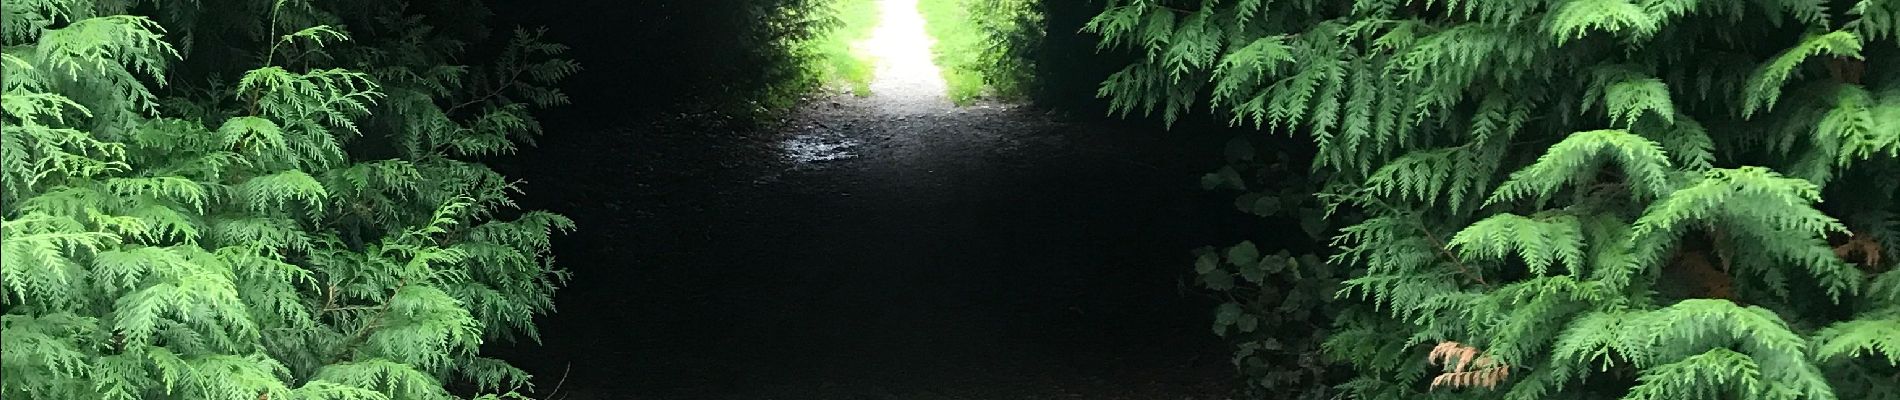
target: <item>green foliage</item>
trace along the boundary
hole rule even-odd
[[[482,342],[536,337],[532,317],[552,310],[552,294],[565,277],[549,263],[549,236],[574,226],[558,214],[513,211],[511,182],[472,158],[507,152],[540,132],[530,112],[567,101],[551,85],[578,69],[535,32],[519,31],[490,66],[458,66],[463,38],[439,33],[400,6],[241,1],[162,2],[10,1],[4,16],[4,156],[0,156],[0,306],[5,356],[0,358],[0,396],[27,399],[449,399],[451,382],[502,395],[528,389],[526,372],[478,355]],[[342,26],[374,34],[353,38]]]
[[[918,7],[925,21],[927,33],[935,40],[932,50],[933,62],[941,68],[951,100],[958,105],[967,105],[982,97],[1016,98],[1029,94],[1034,66],[1027,52],[1037,46],[1036,41],[1042,34],[1042,17],[1039,2],[1025,0],[919,0]]]
[[[874,72],[873,59],[855,44],[868,39],[881,18],[876,0],[833,0],[827,5],[835,18],[819,39],[809,43],[820,60],[816,67],[824,83],[842,83],[848,86],[854,95],[861,97],[870,95],[870,85]]]
[[[1265,397],[1272,390],[1300,389],[1302,398],[1327,399],[1329,377],[1337,368],[1325,362],[1319,344],[1328,331],[1326,323],[1341,310],[1328,302],[1338,280],[1335,272],[1316,256],[1310,254],[1294,256],[1285,251],[1262,255],[1253,242],[1247,241],[1222,250],[1210,247],[1196,250],[1197,281],[1204,288],[1222,293],[1227,300],[1215,312],[1214,332],[1231,340],[1237,348],[1231,360],[1237,370],[1247,377],[1247,387]]]
[[[1712,3],[1666,0],[1260,2],[1256,1],[1127,0],[1113,2],[1086,27],[1107,47],[1128,50],[1140,58],[1100,86],[1116,114],[1156,113],[1169,122],[1201,106],[1236,123],[1309,137],[1328,210],[1350,221],[1334,240],[1333,268],[1356,271],[1340,285],[1335,331],[1325,339],[1325,352],[1357,373],[1335,387],[1349,398],[1881,399],[1900,395],[1895,349],[1900,268],[1896,268],[1900,122],[1900,40],[1894,1]],[[1232,171],[1203,179],[1210,186],[1259,188]]]
[[[641,45],[665,55],[674,64],[662,67],[649,66],[648,71],[666,71],[654,85],[666,85],[655,107],[689,113],[710,112],[739,117],[743,120],[764,121],[795,106],[813,91],[823,87],[834,72],[844,77],[869,81],[868,68],[857,78],[853,69],[864,66],[833,56],[848,51],[849,42],[830,35],[834,28],[853,29],[842,24],[860,23],[875,16],[846,8],[851,0],[726,0],[670,3],[663,7],[628,7],[626,15],[637,15],[651,26],[643,26],[648,35],[670,39]],[[632,64],[651,60],[628,59]]]
[[[1286,390],[1301,390],[1300,398],[1329,399],[1331,378],[1339,368],[1325,360],[1321,347],[1322,339],[1332,332],[1328,322],[1345,311],[1344,304],[1329,301],[1345,274],[1313,254],[1298,254],[1284,248],[1267,254],[1253,241],[1245,241],[1222,248],[1206,247],[1195,250],[1195,282],[1201,287],[1218,293],[1223,303],[1215,312],[1214,333],[1230,339],[1236,349],[1231,362],[1246,379],[1246,389],[1261,397],[1285,397]],[[1246,138],[1234,138],[1223,149],[1228,166],[1202,177],[1205,188],[1225,192],[1238,191],[1233,204],[1238,212],[1272,221],[1298,220],[1305,234],[1261,238],[1265,244],[1320,240],[1327,234],[1320,203],[1312,199],[1313,187],[1297,184],[1261,189],[1259,183],[1300,181],[1298,171],[1291,170],[1284,154],[1262,152]]]

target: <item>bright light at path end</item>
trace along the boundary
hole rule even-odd
[[[934,42],[924,29],[924,20],[917,7],[917,0],[880,0],[881,18],[870,38],[857,45],[873,57],[876,68],[870,87],[873,97],[896,102],[916,102],[949,104],[946,94],[946,87],[938,67],[932,63],[931,47]]]

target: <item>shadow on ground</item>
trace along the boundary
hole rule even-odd
[[[1206,165],[1185,165],[1213,153],[1184,135],[1054,121],[1037,110],[997,104],[890,114],[866,99],[841,97],[814,101],[774,129],[744,129],[704,116],[682,116],[606,129],[555,125],[547,141],[508,164],[511,176],[526,177],[527,206],[564,212],[577,220],[582,231],[559,240],[555,253],[576,278],[558,297],[560,312],[543,320],[545,345],[494,349],[537,374],[542,395],[559,383],[554,399],[1208,399],[1225,397],[1230,375],[1222,345],[1208,332],[1209,300],[1180,286],[1188,248],[1213,241],[1212,217],[1192,213],[1222,209],[1220,197],[1204,195],[1191,185]]]

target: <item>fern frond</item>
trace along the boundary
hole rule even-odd
[[[326,188],[312,176],[300,170],[287,170],[282,172],[250,178],[234,188],[236,195],[251,212],[267,213],[273,210],[281,210],[290,200],[299,200],[310,212],[321,213],[324,209],[325,199],[328,195]]]
[[[1508,214],[1499,214],[1475,223],[1456,234],[1446,245],[1466,257],[1497,260],[1505,258],[1514,251],[1526,264],[1532,274],[1545,275],[1551,266],[1559,264],[1567,267],[1571,275],[1580,275],[1585,254],[1585,239],[1580,223],[1573,215],[1548,215],[1535,218]]]
[[[1831,295],[1850,293],[1858,287],[1858,273],[1834,255],[1821,239],[1825,234],[1846,231],[1842,223],[1809,206],[1820,199],[1816,186],[1804,180],[1789,178],[1760,167],[1746,167],[1738,169],[1715,169],[1708,171],[1700,181],[1666,196],[1650,206],[1634,224],[1632,243],[1639,243],[1637,253],[1646,265],[1655,265],[1664,249],[1654,244],[1677,238],[1690,222],[1725,224],[1739,229],[1727,230],[1747,242],[1731,250],[1753,253],[1806,268]],[[1772,269],[1780,267],[1743,263],[1740,267]]]
[[[1470,194],[1482,191],[1489,182],[1490,176],[1497,166],[1486,161],[1496,160],[1490,153],[1480,149],[1461,147],[1455,148],[1412,152],[1386,163],[1368,177],[1365,184],[1367,190],[1375,195],[1416,200],[1430,206],[1443,199],[1451,207],[1462,207]]]
[[[1557,45],[1561,46],[1572,40],[1583,38],[1589,31],[1596,30],[1625,35],[1634,40],[1643,40],[1656,33],[1661,27],[1659,22],[1641,7],[1626,0],[1569,0],[1560,3],[1547,18],[1546,27]]]
[[[1638,119],[1647,115],[1662,119],[1667,124],[1673,124],[1677,113],[1667,85],[1660,79],[1651,77],[1628,66],[1615,66],[1613,67],[1601,67],[1594,71],[1594,78],[1586,93],[1595,94],[1600,93],[1606,112],[1609,116],[1612,124],[1620,125],[1627,128],[1637,123]],[[1584,102],[1586,111],[1592,102]]]
[[[1817,343],[1814,353],[1815,358],[1824,361],[1840,357],[1855,358],[1869,356],[1881,357],[1890,365],[1900,366],[1900,311],[1888,310],[1861,315],[1854,319],[1831,325],[1816,332],[1814,336]]]
[[[454,398],[451,394],[445,391],[438,380],[426,373],[400,363],[379,359],[371,359],[362,361],[331,364],[318,371],[312,381],[332,382],[349,387],[366,388],[379,393],[386,393],[393,399],[442,400],[450,400]]]
[[[1574,186],[1588,183],[1595,178],[1597,167],[1607,158],[1620,164],[1632,193],[1639,196],[1652,197],[1670,193],[1674,185],[1672,181],[1672,163],[1656,142],[1623,130],[1598,130],[1574,133],[1550,148],[1534,164],[1511,174],[1510,179],[1501,184],[1485,204],[1515,201],[1529,197],[1546,199],[1566,184]]]
[[[1744,99],[1741,111],[1744,117],[1752,116],[1759,110],[1772,110],[1781,96],[1781,90],[1786,81],[1795,76],[1796,69],[1812,57],[1825,54],[1832,57],[1861,58],[1862,40],[1856,33],[1848,31],[1834,31],[1804,38],[1801,42],[1777,55],[1767,62],[1759,66],[1749,79],[1743,93]]]
[[[1837,91],[1835,102],[1815,127],[1816,144],[1838,146],[1838,150],[1828,149],[1836,155],[1835,164],[1847,165],[1854,161],[1870,159],[1877,156],[1900,157],[1900,121],[1900,95],[1890,93],[1877,96],[1860,87],[1851,85],[1841,85]]]
[[[162,79],[167,58],[177,58],[177,51],[162,39],[163,28],[149,18],[124,15],[89,18],[73,22],[62,28],[44,30],[35,48],[40,66],[62,74],[67,79],[77,79],[82,75],[97,77],[107,82],[115,92],[130,95],[135,102],[134,110],[153,111],[155,97],[144,87],[135,74]]]
[[[1646,370],[1638,379],[1640,384],[1633,388],[1625,399],[1691,399],[1718,398],[1720,394],[1735,391],[1749,398],[1768,398],[1772,396],[1762,372],[1763,367],[1747,356],[1728,349],[1714,349],[1676,362],[1660,365]],[[1793,398],[1785,395],[1780,397]]]
[[[1630,129],[1634,132],[1657,143],[1672,160],[1674,166],[1687,171],[1700,171],[1712,168],[1716,157],[1715,144],[1708,131],[1699,122],[1688,116],[1680,114],[1666,121],[1662,119],[1646,119],[1637,121]]]
[[[1842,27],[1851,30],[1868,40],[1900,40],[1900,4],[1891,0],[1859,0],[1848,10],[1848,14],[1857,17]]]

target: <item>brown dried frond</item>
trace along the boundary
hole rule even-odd
[[[1434,347],[1428,355],[1428,363],[1445,366],[1446,372],[1434,378],[1431,387],[1447,386],[1455,388],[1480,387],[1491,389],[1509,377],[1510,366],[1483,354],[1481,350],[1455,341],[1445,341]]]
[[[1719,265],[1710,260],[1710,254],[1705,251],[1686,251],[1678,254],[1676,262],[1670,265],[1670,274],[1677,279],[1677,283],[1686,286],[1690,296],[1698,298],[1723,299],[1736,300],[1733,278],[1727,271],[1727,261],[1724,257]]]
[[[1837,57],[1827,61],[1827,67],[1832,77],[1841,82],[1854,84],[1858,84],[1862,83],[1866,68],[1865,61],[1857,59],[1844,57]]]
[[[1856,231],[1846,242],[1833,248],[1834,253],[1839,257],[1847,261],[1860,263],[1863,268],[1871,271],[1881,265],[1883,248],[1880,244],[1870,236]],[[1854,254],[1860,254],[1859,259],[1851,258]]]

